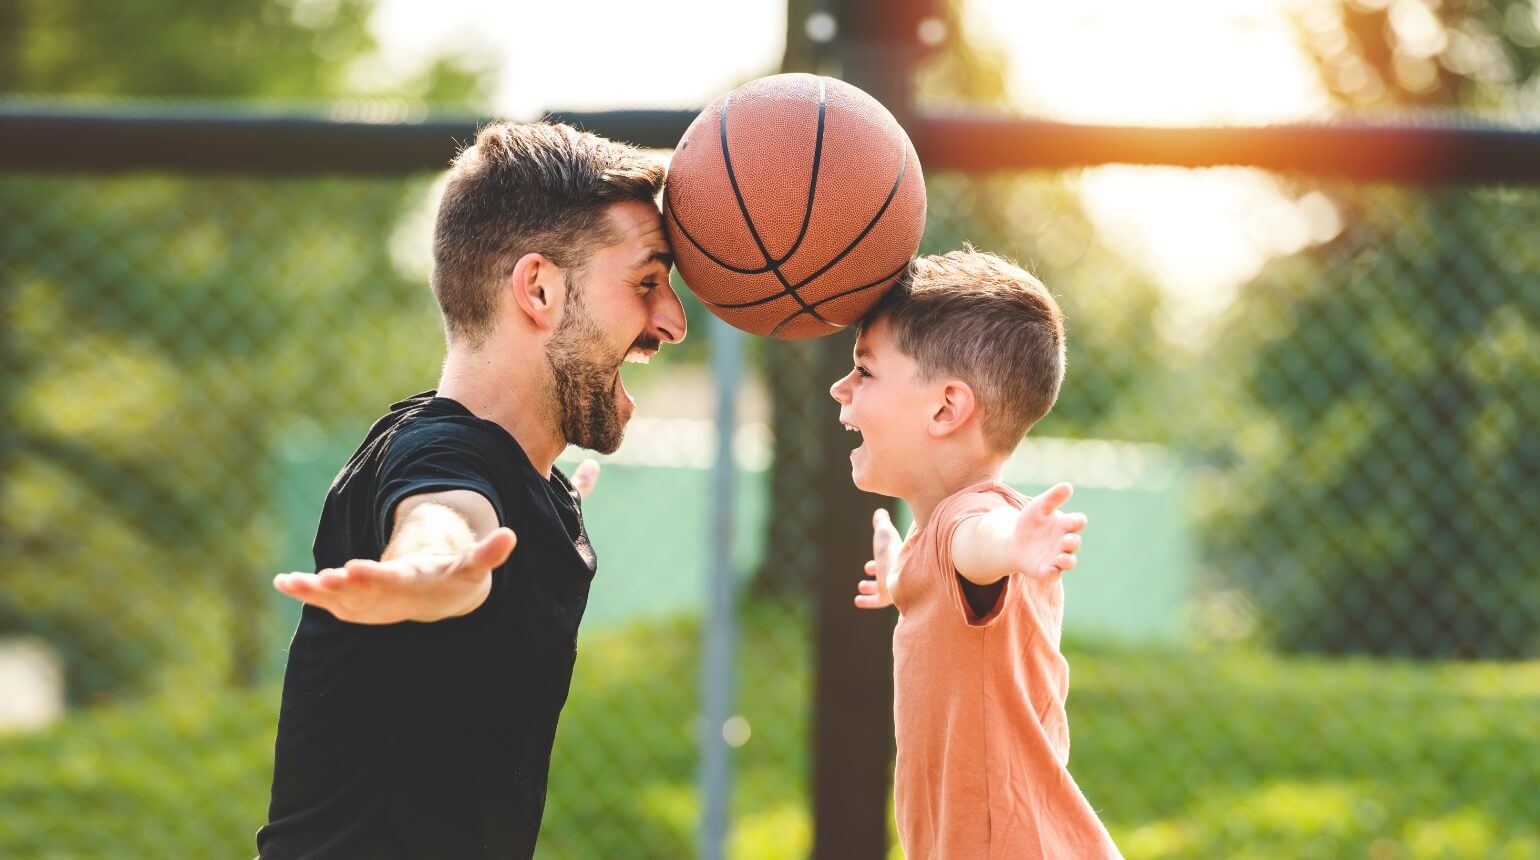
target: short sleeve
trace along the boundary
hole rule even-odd
[[[945,500],[933,514],[935,543],[932,549],[932,561],[942,577],[941,586],[961,618],[971,624],[986,623],[999,615],[998,610],[983,619],[975,619],[964,595],[952,552],[953,539],[956,531],[964,521],[1003,507],[1020,509],[1025,505],[1018,496],[1003,487],[997,489],[991,487],[980,491],[960,493]],[[1008,576],[997,605],[1003,607],[1015,587]]]
[[[392,438],[382,459],[374,502],[374,521],[380,545],[388,545],[394,525],[394,511],[404,499],[418,494],[456,490],[470,490],[484,496],[492,505],[501,524],[507,522],[492,482],[493,466],[480,432],[475,428],[448,422],[432,422],[406,428]]]

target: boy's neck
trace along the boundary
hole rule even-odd
[[[950,462],[943,461],[935,462],[926,480],[919,482],[919,488],[908,493],[902,498],[912,512],[916,529],[924,529],[938,505],[947,498],[968,487],[985,482],[1001,482],[1003,475],[1003,467],[1008,455],[989,456]]]

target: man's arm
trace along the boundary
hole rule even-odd
[[[355,559],[340,567],[309,573],[278,574],[273,587],[285,594],[328,611],[341,620],[365,624],[386,624],[404,621],[431,622],[468,614],[480,606],[490,593],[492,571],[507,559],[517,540],[512,530],[499,526],[495,511],[485,497],[468,489],[412,495],[399,503],[394,513],[391,539],[380,560]],[[598,465],[589,459],[574,474],[574,485],[585,498],[597,481]]]
[[[954,530],[951,547],[953,561],[959,575],[973,584],[988,585],[1016,572],[1042,579],[1049,579],[1073,568],[1081,541],[1080,532],[1088,521],[1083,513],[1065,513],[1057,510],[1073,493],[1069,484],[1060,483],[1035,498],[1022,510],[1004,507],[965,520]]]

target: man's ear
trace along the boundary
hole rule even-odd
[[[929,432],[932,437],[938,438],[951,434],[967,424],[975,415],[977,408],[977,399],[970,385],[960,380],[952,379],[943,383],[938,392],[939,397],[929,423]]]
[[[565,299],[566,279],[563,271],[540,253],[528,253],[519,259],[504,284],[505,291],[512,300],[512,307],[538,329],[554,329],[560,322],[560,315]]]

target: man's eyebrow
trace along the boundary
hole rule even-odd
[[[639,270],[647,267],[655,262],[660,263],[666,268],[672,268],[674,260],[673,256],[670,252],[660,249],[651,249],[632,266],[633,270]]]

